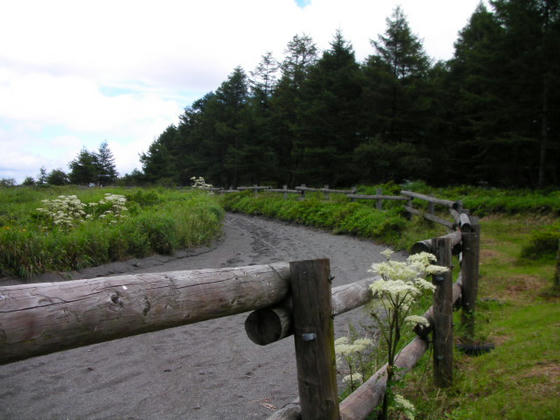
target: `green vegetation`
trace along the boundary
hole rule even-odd
[[[455,351],[456,365],[454,385],[446,390],[439,390],[433,387],[431,380],[431,361],[425,356],[419,366],[407,377],[404,394],[416,405],[419,411],[417,418],[428,419],[450,418],[454,419],[493,418],[516,419],[554,419],[560,417],[560,336],[558,332],[560,316],[559,293],[551,288],[554,266],[554,257],[545,257],[535,260],[520,258],[521,250],[529,244],[532,233],[541,230],[551,222],[550,218],[500,215],[481,219],[482,234],[481,247],[481,272],[476,320],[477,336],[483,341],[494,343],[496,347],[492,352],[478,357],[469,357]],[[455,326],[461,326],[457,313]],[[460,337],[460,327],[456,333],[456,338]]]
[[[142,190],[138,189],[80,189],[69,187],[56,187],[42,188],[21,187],[0,189],[0,270],[2,275],[14,275],[25,279],[42,272],[73,270],[132,257],[143,257],[154,253],[171,254],[175,249],[186,248],[206,243],[220,233],[223,211],[213,196],[199,191],[183,191],[159,189]],[[75,195],[84,203],[105,203],[106,208],[100,210],[99,206],[85,206],[83,222],[74,223],[71,228],[66,224],[55,225],[39,209],[46,204],[40,200],[53,199],[62,195]],[[105,201],[107,194],[124,195],[126,199],[126,210],[121,218],[105,212],[114,205]],[[85,217],[99,215],[101,210],[110,217]]]
[[[330,202],[320,201],[318,196],[308,198],[304,201],[299,201],[294,197],[283,201],[282,195],[266,193],[255,197],[249,192],[226,194],[222,199],[222,203],[227,210],[247,213],[253,215],[261,215],[287,221],[293,221],[305,225],[329,229],[336,233],[348,233],[367,238],[376,239],[387,242],[399,242],[401,238],[400,234],[406,224],[406,220],[401,213],[400,209],[389,210],[384,212],[377,210],[370,205],[350,202],[342,196]]]
[[[455,351],[456,367],[453,387],[444,390],[435,388],[432,382],[430,351],[396,389],[417,407],[416,419],[494,419],[552,419],[560,417],[560,336],[558,332],[560,316],[560,291],[553,287],[556,251],[558,246],[560,197],[557,192],[509,191],[461,186],[435,189],[416,182],[403,186],[388,184],[381,186],[384,193],[395,194],[402,188],[462,202],[481,217],[481,243],[479,292],[477,306],[475,339],[495,344],[495,350],[476,358]],[[358,235],[382,241],[395,247],[407,249],[413,242],[443,234],[445,229],[417,217],[407,221],[397,208],[403,204],[387,203],[389,211],[378,212],[372,202],[351,203],[343,196],[331,196],[332,201],[320,201],[321,195],[317,194],[308,201],[300,201],[293,197],[284,201],[281,194],[268,194],[235,193],[222,198],[225,207],[231,210],[266,216]],[[459,343],[462,335],[459,311],[455,316],[455,338]],[[373,194],[380,186],[359,186],[359,192]],[[374,371],[381,363],[373,359],[367,371]],[[403,344],[412,337],[412,332],[404,332]],[[421,313],[430,303],[425,301],[416,313]],[[415,201],[415,206],[421,207],[425,204]]]

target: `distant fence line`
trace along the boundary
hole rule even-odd
[[[409,214],[421,216],[428,220],[445,226],[449,229],[454,229],[458,227],[469,230],[470,226],[469,211],[464,209],[461,201],[454,201],[442,199],[427,195],[405,190],[401,190],[399,195],[384,195],[381,189],[377,189],[376,195],[357,194],[357,188],[345,189],[332,189],[327,185],[321,188],[308,187],[304,184],[289,190],[286,185],[279,189],[275,189],[268,186],[241,186],[236,188],[230,187],[229,189],[215,188],[211,188],[210,191],[221,194],[249,191],[253,191],[256,197],[260,193],[282,193],[284,199],[287,199],[289,194],[293,194],[298,195],[300,200],[306,200],[306,192],[323,193],[325,201],[331,199],[330,194],[339,194],[344,195],[352,201],[361,200],[376,200],[376,209],[383,210],[383,201],[406,201],[404,208]],[[447,220],[436,215],[436,205],[443,207],[448,210],[453,221]],[[413,207],[413,199],[428,201],[428,209],[426,211]]]

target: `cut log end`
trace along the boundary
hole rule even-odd
[[[259,345],[266,345],[275,342],[292,334],[292,324],[290,318],[290,312],[284,308],[276,307],[274,308],[265,308],[252,312],[247,318],[245,322],[245,329],[250,340]]]

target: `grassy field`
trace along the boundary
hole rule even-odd
[[[495,350],[475,358],[455,351],[454,385],[446,390],[435,388],[432,382],[432,363],[428,352],[400,386],[399,392],[412,401],[417,408],[416,419],[560,419],[560,291],[552,288],[555,264],[555,253],[560,235],[560,194],[556,192],[504,191],[465,187],[434,190],[418,182],[404,188],[448,199],[459,200],[481,218],[481,238],[480,279],[476,318],[476,339],[495,344]],[[222,199],[226,209],[282,219],[374,239],[397,248],[406,249],[416,241],[445,233],[445,229],[415,217],[408,221],[394,204],[386,213],[377,211],[372,203],[350,203],[342,196],[329,203],[320,201],[319,195],[309,201],[284,200],[278,195],[261,194],[256,198],[247,193],[230,195]],[[455,313],[455,338],[458,342],[462,336],[460,313]],[[391,184],[382,186],[385,193],[397,193],[403,187]],[[373,194],[379,186],[363,187],[359,192]]]
[[[0,274],[28,278],[41,272],[74,270],[133,257],[143,257],[154,253],[169,254],[176,249],[192,247],[206,243],[220,233],[223,210],[213,195],[198,191],[184,191],[164,189],[139,189],[54,187],[46,188],[18,187],[0,189]],[[50,210],[48,200],[52,203],[58,198],[57,210]],[[71,203],[71,195],[79,200],[77,205]],[[126,210],[118,208],[121,199]]]
[[[403,393],[418,407],[418,419],[450,419],[560,419],[560,306],[559,291],[551,289],[554,270],[554,258],[528,259],[522,257],[522,250],[530,244],[531,234],[558,219],[547,216],[540,217],[492,215],[481,219],[481,244],[480,279],[476,325],[478,338],[496,345],[492,352],[476,357],[467,356],[455,351],[456,364],[454,383],[451,388],[444,390],[436,389],[431,382],[431,362],[427,355],[407,378]],[[456,339],[461,337],[460,318],[456,313]]]

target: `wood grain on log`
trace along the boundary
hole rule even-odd
[[[33,356],[156,330],[183,325],[269,306],[285,299],[289,291],[289,263],[274,264],[234,268],[140,274],[53,283],[42,283],[1,287],[0,292],[0,363],[5,363]]]

